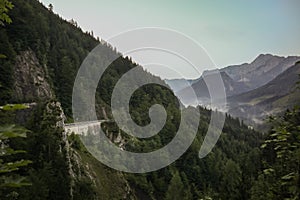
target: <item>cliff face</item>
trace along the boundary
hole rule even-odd
[[[70,199],[77,199],[80,195],[77,191],[81,191],[85,184],[89,186],[89,193],[94,193],[92,199],[129,199],[133,200],[136,199],[134,193],[126,179],[124,174],[110,169],[103,165],[90,154],[86,150],[81,143],[79,137],[70,134],[63,130],[61,136],[61,142],[57,145],[59,145],[60,152],[64,157],[64,159],[68,168],[69,184],[70,184],[69,191]],[[51,115],[56,110],[57,119],[56,126],[65,131],[65,124],[64,122],[66,118],[60,103],[55,101],[52,101],[46,105],[46,112]]]
[[[90,188],[94,188],[94,199],[135,199],[135,196],[126,179],[123,173],[117,172],[106,167],[94,158],[86,151],[84,147],[78,148],[74,144],[74,142],[67,133],[63,131],[60,136],[60,140],[57,144],[59,147],[59,151],[64,158],[65,162],[68,167],[69,186],[69,194],[71,199],[75,199],[79,196],[78,192],[83,184],[88,184]],[[66,118],[60,102],[52,101],[55,96],[50,83],[50,79],[47,72],[47,66],[42,66],[36,56],[35,52],[31,50],[23,51],[16,57],[16,61],[13,70],[14,81],[13,94],[12,94],[14,101],[21,103],[34,102],[41,100],[42,102],[49,101],[46,106],[45,112],[48,114],[54,114],[55,110],[59,110],[56,126],[64,130],[64,122]],[[36,111],[37,103],[29,103],[27,109],[21,110],[16,112],[16,123],[23,125],[25,125],[31,117]],[[105,109],[103,106],[102,110],[104,118],[107,118]],[[113,133],[108,133],[112,138]],[[114,184],[114,188],[110,186]]]
[[[26,1],[20,0],[13,0],[14,8],[11,12],[13,23],[0,30],[0,53],[6,55],[7,59],[2,59],[0,63],[0,95],[1,104],[14,103],[28,103],[28,109],[17,111],[14,123],[26,126],[30,124],[28,128],[33,133],[30,137],[30,147],[28,147],[28,154],[33,157],[34,168],[35,172],[32,190],[38,191],[23,191],[35,197],[30,199],[39,198],[37,193],[50,197],[45,199],[136,199],[128,183],[124,174],[108,168],[91,156],[81,144],[79,139],[71,139],[78,137],[68,135],[62,131],[64,127],[65,114],[71,117],[72,91],[76,73],[85,56],[100,42],[87,33],[83,33],[80,28],[66,22],[35,0]],[[110,117],[108,106],[101,100],[101,104],[96,104],[100,114],[99,117],[105,119]],[[103,45],[103,51],[110,54],[116,54],[110,45]],[[59,119],[57,124],[52,125],[52,116],[53,112],[58,112]],[[55,198],[57,194],[52,192],[56,189],[60,190],[59,195],[70,198]],[[48,164],[50,159],[51,170],[43,166],[44,162]],[[122,144],[122,141],[119,136],[116,142]],[[49,100],[57,98],[59,102]],[[47,191],[43,191],[39,188],[47,188]],[[127,64],[119,65],[125,68]],[[26,199],[21,194],[20,199]],[[52,102],[47,104],[43,107],[45,102]],[[44,173],[40,178],[39,173]],[[106,59],[104,54],[102,59]],[[126,60],[129,64],[134,65]],[[102,98],[98,95],[98,99]]]
[[[13,98],[18,102],[31,102],[37,99],[43,100],[50,99],[54,97],[51,87],[48,81],[49,79],[48,74],[47,76],[46,66],[42,66],[39,62],[34,52],[30,50],[26,51],[22,51],[16,58],[16,63],[14,69],[14,91]]]

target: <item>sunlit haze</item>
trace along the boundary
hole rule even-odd
[[[53,4],[55,12],[67,20],[74,19],[84,31],[93,31],[94,35],[106,40],[113,36],[125,31],[137,28],[146,27],[161,27],[178,31],[192,38],[206,50],[218,68],[224,67],[230,65],[250,62],[261,53],[267,53],[285,56],[290,55],[300,55],[299,37],[300,33],[299,13],[300,1],[296,0],[256,0],[248,1],[228,0],[214,1],[209,0],[201,1],[186,1],[172,0],[160,1],[156,0],[150,1],[141,0],[123,1],[85,0],[87,1],[62,0],[41,0],[46,5]],[[162,72],[159,73],[159,67],[154,73],[159,74],[164,78],[177,78]],[[186,78],[196,78],[192,71],[187,71]],[[118,49],[118,44],[111,44],[114,46]],[[205,66],[209,69],[215,66]]]

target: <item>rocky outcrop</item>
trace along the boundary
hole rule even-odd
[[[84,147],[79,144],[79,136],[77,142],[74,138],[74,135],[70,135],[73,139],[69,139],[68,135],[71,134],[67,130],[66,126],[64,122],[66,118],[63,112],[63,110],[59,102],[52,102],[50,107],[55,107],[59,109],[60,114],[58,118],[57,126],[63,129],[62,136],[62,144],[60,148],[62,153],[65,155],[65,159],[68,166],[68,174],[70,178],[70,191],[69,191],[71,199],[75,199],[76,195],[74,191],[78,190],[78,185],[83,183],[92,185],[92,188],[96,188],[95,195],[95,199],[136,199],[134,192],[130,186],[123,173],[115,171],[104,166],[90,154],[88,152]],[[107,133],[107,135],[111,135],[112,140],[123,149],[125,143],[125,139],[121,135],[120,130],[115,137],[116,133]],[[99,124],[95,130],[94,128],[96,122],[92,123],[93,130],[87,129],[89,131],[94,132],[100,128]],[[111,193],[110,190],[114,190],[116,189],[119,193]],[[115,184],[115,188],[110,188],[112,187],[108,186],[113,184]]]
[[[70,189],[69,193],[72,200],[73,198],[74,179],[76,178],[76,175],[74,171],[73,170],[71,158],[71,150],[70,145],[68,140],[67,135],[65,131],[63,131],[61,136],[61,140],[63,141],[59,144],[60,153],[64,153],[65,157],[68,167],[68,171],[70,178]],[[54,115],[57,116],[56,121],[56,126],[61,129],[64,130],[65,125],[64,122],[66,118],[65,116],[60,102],[54,101],[50,101],[46,106],[46,112]]]
[[[14,69],[14,97],[15,101],[20,102],[32,102],[37,100],[41,100],[50,99],[54,96],[50,85],[48,81],[48,78],[46,66],[42,66],[39,62],[34,52],[30,50],[26,51],[22,51],[16,58],[16,63]]]

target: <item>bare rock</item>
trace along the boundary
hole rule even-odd
[[[48,80],[48,76],[46,72],[46,66],[42,66],[39,62],[34,52],[30,50],[21,52],[21,54],[16,57],[16,62],[14,72],[14,81],[15,79],[14,88],[15,92],[14,93],[14,100],[21,102],[32,102],[38,100],[36,99],[43,100],[47,100],[53,98],[53,93],[50,85],[47,80]]]

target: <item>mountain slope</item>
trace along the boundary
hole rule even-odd
[[[89,153],[83,150],[76,150],[71,141],[69,146],[68,138],[60,127],[56,127],[55,112],[48,112],[48,101],[55,99],[62,103],[62,108],[70,121],[72,116],[71,104],[73,84],[79,67],[86,56],[96,45],[101,45],[103,49],[103,59],[110,54],[119,55],[111,46],[94,38],[91,33],[84,33],[77,25],[68,22],[49,10],[36,0],[13,0],[14,8],[10,13],[13,23],[0,28],[0,54],[4,54],[6,58],[0,60],[0,105],[11,103],[37,102],[36,108],[28,110],[29,114],[20,116],[16,115],[23,123],[30,132],[26,140],[19,143],[13,144],[19,149],[23,149],[29,152],[25,156],[34,163],[21,173],[27,175],[32,186],[18,189],[18,195],[20,199],[120,199],[125,198],[134,199],[134,195],[128,193],[130,188],[124,174],[110,169],[91,157]],[[0,110],[0,126],[4,123],[16,123],[12,114]],[[125,71],[136,66],[129,59],[123,58],[115,63]],[[103,106],[108,107],[97,92],[97,110],[100,111]],[[0,191],[0,199],[7,199],[6,193],[1,186]],[[115,74],[122,74],[113,68]]]
[[[191,87],[194,89],[195,93],[198,98],[198,102],[199,101],[204,105],[209,102],[210,96],[207,86],[203,77],[205,77],[209,78],[211,72],[205,72],[198,81],[194,83]],[[221,72],[221,77],[224,83],[226,95],[230,96],[235,94],[238,93],[243,90],[248,90],[248,86],[242,82],[237,82],[232,79],[226,72]],[[195,105],[197,99],[193,99],[191,95],[189,94],[190,90],[185,88],[181,90],[176,93],[179,98],[183,101],[185,105]]]
[[[300,61],[293,66],[288,69],[284,72],[279,75],[274,79],[265,85],[261,87],[256,89],[239,95],[233,96],[228,98],[229,113],[234,116],[239,117],[247,121],[250,121],[261,124],[263,121],[263,119],[269,115],[276,115],[291,107],[300,101],[300,95],[299,90],[296,89],[296,83],[298,80],[298,74],[300,74]]]
[[[234,81],[246,83],[245,84],[249,87],[248,91],[255,89],[267,83],[286,70],[300,60],[300,57],[294,56],[283,57],[266,54],[260,54],[251,64],[246,64],[231,66],[221,69],[223,71],[233,78]],[[242,90],[238,93],[247,92],[244,90]]]
[[[257,88],[262,86],[272,80],[277,76],[292,66],[298,61],[300,60],[300,57],[294,56],[285,57],[275,56],[268,54],[261,54],[251,63],[247,63],[240,65],[235,65],[220,69],[221,76],[223,80],[227,97],[234,96]],[[207,98],[209,98],[208,90],[203,78],[203,76],[207,76],[214,71],[205,71],[202,76],[198,79],[194,80],[189,80],[197,96],[199,101],[204,105],[209,104]],[[169,84],[176,94],[187,105],[195,105],[196,100],[192,99],[188,89],[185,89],[186,85],[181,83],[185,82],[182,80],[169,80],[165,83]]]
[[[67,137],[62,128],[56,124],[63,124],[62,110],[63,109],[70,119],[72,115],[71,104],[72,87],[78,69],[81,63],[91,49],[100,43],[103,51],[99,58],[105,60],[108,55],[121,55],[107,44],[94,38],[91,33],[85,33],[74,23],[69,23],[53,13],[35,0],[13,0],[15,7],[11,14],[14,23],[0,30],[0,51],[7,56],[7,60],[1,60],[0,87],[1,103],[32,101],[40,102],[31,116],[24,119],[29,122],[24,124],[30,131],[27,138],[21,141],[14,141],[9,144],[13,147],[27,150],[25,157],[34,162],[26,169],[19,172],[23,175],[28,175],[32,185],[25,188],[14,188],[12,194],[20,199],[135,199],[164,199],[171,194],[181,199],[250,199],[250,189],[258,174],[260,167],[259,157],[260,153],[258,149],[262,138],[261,134],[247,127],[237,119],[227,116],[221,137],[212,152],[204,159],[199,159],[198,154],[210,122],[210,116],[213,111],[201,108],[189,108],[189,112],[199,109],[201,113],[201,118],[192,118],[187,121],[189,127],[200,122],[197,137],[186,153],[178,160],[171,165],[158,171],[139,175],[122,173],[105,166],[92,157],[82,146],[80,140],[72,135]],[[116,124],[105,124],[108,135],[116,135],[120,134],[126,139],[125,150],[140,151],[148,152],[161,147],[169,143],[176,133],[180,119],[179,106],[171,92],[158,86],[146,85],[133,94],[130,105],[132,117],[138,124],[143,125],[150,123],[148,112],[150,107],[155,104],[161,104],[165,106],[168,115],[166,124],[162,131],[154,137],[144,140],[131,137],[120,131]],[[110,98],[114,86],[121,76],[131,69],[138,66],[126,58],[121,56],[112,65],[100,82],[102,87],[97,89],[95,97],[97,101],[96,109],[101,110],[104,105],[110,118]],[[14,115],[0,110],[0,124],[13,122]],[[0,199],[8,198],[6,190],[0,187]],[[62,109],[56,101],[47,101],[53,97],[62,102]],[[29,74],[27,70],[17,71],[21,69],[34,69],[37,73]],[[148,74],[145,74],[146,78],[159,79]],[[17,58],[24,61],[26,65],[20,65]],[[26,88],[20,86],[24,79]],[[21,90],[20,95],[16,95],[17,89]],[[40,92],[46,89],[48,93]],[[31,90],[26,92],[28,86]],[[7,120],[11,117],[12,121]]]

